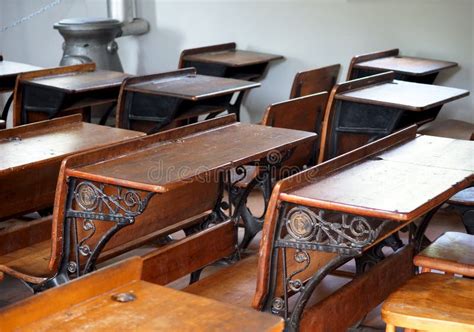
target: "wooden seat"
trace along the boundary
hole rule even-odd
[[[471,187],[461,191],[449,199],[448,203],[452,204],[468,206],[474,206],[474,187]]]
[[[336,83],[339,73],[341,65],[339,63],[334,65],[328,66],[310,70],[299,72],[295,75],[290,94],[290,99],[326,91],[326,92],[330,92]]]
[[[456,274],[470,277],[474,277],[474,235],[455,232],[446,232],[432,243],[414,258],[414,264],[422,268],[422,272],[429,272],[432,270],[437,270],[442,271],[448,274]]]
[[[462,278],[457,278],[431,273],[424,273],[413,278],[389,296],[382,306],[382,318],[387,323],[386,332],[395,332],[395,327],[401,327],[408,331],[422,331],[439,332],[454,331],[461,332],[474,331],[474,281]]]
[[[258,255],[252,255],[244,259],[231,266],[209,276],[183,289],[186,292],[216,300],[221,302],[230,303],[244,307],[250,307],[255,293],[258,259]]]
[[[420,134],[427,135],[452,138],[458,139],[471,140],[474,133],[474,124],[468,122],[452,119],[446,120],[437,120],[424,125],[418,131]]]
[[[311,132],[320,134],[322,130],[322,126],[328,94],[326,91],[314,94],[308,95],[269,105],[266,110],[261,124],[266,126],[298,130]],[[303,144],[295,149],[289,159],[284,161],[281,168],[282,172],[278,178],[282,178],[293,174],[302,169],[306,166],[314,164],[318,157],[319,151],[319,140],[314,143]],[[246,187],[258,174],[258,169],[253,166],[246,166],[245,178],[241,178],[234,170],[231,175],[233,180],[241,180],[236,184],[241,187]],[[278,156],[281,160],[284,156]]]

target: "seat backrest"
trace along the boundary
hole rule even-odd
[[[96,67],[95,63],[88,63],[84,64],[74,65],[69,66],[50,68],[33,71],[20,74],[17,76],[13,100],[13,126],[49,119],[48,117],[40,113],[30,114],[27,115],[24,107],[25,101],[25,97],[28,97],[28,92],[25,88],[24,81],[34,79],[50,76],[70,73],[89,72],[95,71]],[[41,95],[43,91],[39,90],[36,93]],[[53,102],[60,103],[59,99]],[[48,104],[52,104],[50,100]],[[34,105],[38,107],[42,105]],[[81,111],[77,111],[74,113],[78,113]],[[72,114],[68,113],[67,115]]]
[[[181,137],[230,123],[235,121],[235,117],[229,116],[136,139],[65,158],[61,166],[56,193],[53,217],[52,238],[52,254],[50,262],[50,269],[62,269],[66,266],[72,275],[83,274],[93,269],[96,262],[113,257],[155,239],[206,221],[217,219],[217,204],[221,195],[221,187],[220,174],[209,174],[201,179],[188,182],[160,194],[152,194],[145,191],[115,186],[70,176],[69,173],[76,168],[119,157],[147,147],[151,144],[166,144]],[[166,170],[160,170],[160,175],[166,176]]]
[[[359,63],[372,60],[399,55],[399,49],[389,49],[391,50],[379,51],[355,56],[352,58],[349,66],[346,80],[348,81],[366,76],[369,76],[375,74],[375,72],[368,72],[355,68],[354,66]]]
[[[290,129],[305,131],[321,134],[322,122],[324,118],[324,114],[328,96],[328,92],[321,92],[277,103],[271,104],[267,109],[263,118],[262,124],[267,126]],[[300,170],[302,166],[314,164],[318,158],[319,150],[319,141],[302,144],[297,147],[289,159],[284,162],[283,166],[292,167],[296,166]]]
[[[129,129],[150,133],[155,132],[172,122],[176,115],[177,110],[181,101],[179,98],[148,94],[132,90],[132,86],[136,85],[145,84],[152,81],[165,79],[169,77],[175,77],[183,75],[195,75],[197,71],[193,68],[186,68],[180,70],[141,76],[129,77],[123,81],[120,90],[117,104],[116,119],[116,127],[120,128]]]
[[[212,45],[201,47],[196,48],[186,49],[181,52],[178,65],[178,69],[189,67],[189,65],[184,58],[185,57],[189,55],[194,55],[203,53],[214,52],[218,52],[231,50],[235,50],[236,49],[236,45],[235,41],[230,43],[226,43],[222,44]]]
[[[340,215],[331,211],[325,211],[321,215],[317,210],[305,206],[305,201],[292,194],[295,190],[301,190],[319,179],[328,177],[339,170],[388,148],[414,138],[416,134],[416,125],[403,130],[335,158],[280,181],[274,187],[265,217],[259,251],[259,256],[256,290],[252,305],[255,309],[269,311],[282,314],[285,309],[284,296],[298,293],[302,296],[307,296],[307,292],[312,292],[310,284],[306,283],[309,279],[317,278],[323,267],[327,269],[337,263],[342,264],[338,260],[343,256],[336,253],[320,251],[318,246],[324,247],[324,238],[332,236],[324,233],[324,229],[329,227],[325,223],[340,222]],[[289,313],[293,313],[292,309],[297,309],[298,303],[292,302],[296,307],[286,309]],[[283,276],[286,275],[286,286]],[[306,304],[302,302],[303,309]]]
[[[364,88],[370,86],[387,82],[391,82],[394,78],[394,72],[388,72],[340,83],[335,85],[331,91],[328,101],[325,113],[324,124],[322,130],[320,150],[318,163],[322,162],[366,144],[375,138],[379,138],[377,134],[366,134],[352,131],[350,127],[350,123],[351,109],[345,109],[346,104],[342,101],[337,99],[338,94]],[[345,112],[342,117],[342,109]]]
[[[290,99],[325,91],[330,91],[336,83],[339,73],[341,65],[339,64],[335,64],[333,65],[319,68],[300,72],[296,74],[294,79],[290,94]]]

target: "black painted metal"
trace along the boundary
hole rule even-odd
[[[371,142],[375,140],[390,134],[395,131],[401,117],[404,112],[400,109],[383,107],[344,101],[336,101],[336,108],[331,130],[332,134],[329,140],[328,154],[327,159],[334,158],[340,154],[338,149],[341,145],[341,141],[346,134],[355,135],[363,135],[367,137],[367,143]]]
[[[1,119],[5,121],[7,120],[9,110],[13,100],[14,94],[12,93],[7,100],[4,107],[1,115]]]
[[[308,300],[317,286],[328,274],[353,258],[360,257],[366,247],[372,244],[380,235],[385,224],[392,221],[383,221],[344,214],[334,211],[315,210],[281,201],[279,210],[277,226],[272,241],[273,245],[271,254],[269,291],[265,299],[263,309],[268,312],[282,316],[286,322],[286,331],[298,331],[300,319]],[[315,271],[309,280],[300,280],[295,277],[310,266],[311,258],[309,251],[320,251],[338,253],[335,257],[322,267]],[[275,297],[278,265],[282,263],[283,297]],[[287,264],[287,251],[290,247],[295,249],[293,258],[296,263],[300,264],[298,269],[294,271],[288,271]],[[295,304],[290,311],[288,296],[297,296]]]
[[[425,75],[411,75],[398,72],[395,72],[395,79],[398,80],[427,84],[433,84],[438,74],[438,72]],[[369,76],[389,71],[387,70],[379,70],[367,69],[353,68],[351,79],[355,79]]]

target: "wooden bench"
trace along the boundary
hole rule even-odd
[[[116,158],[141,149],[155,143],[175,141],[184,135],[189,135],[211,128],[222,120],[210,122],[161,133],[82,153],[69,157],[63,161],[59,175],[56,193],[50,238],[16,243],[16,232],[12,232],[3,239],[6,243],[16,244],[5,248],[0,257],[0,271],[22,280],[31,285],[34,291],[51,287],[92,271],[98,263],[180,230],[194,227],[206,221],[218,222],[223,216],[217,206],[221,195],[221,187],[220,178],[215,175],[207,178],[203,181],[188,181],[180,185],[175,185],[156,195],[143,188],[127,187],[127,182],[120,186],[109,185],[101,179],[85,181],[77,178],[70,174],[72,168],[83,167],[102,161],[106,158]],[[23,238],[37,239],[35,226],[24,230]],[[156,174],[149,169],[148,176],[163,176],[166,182],[166,170],[158,169]],[[136,169],[130,168],[126,172],[136,172]]]
[[[334,65],[328,66],[310,70],[299,72],[295,75],[292,86],[290,94],[290,99],[326,91],[326,92],[330,92],[335,84],[336,84],[340,69],[340,64],[336,64]]]
[[[347,80],[351,80],[384,72],[390,71],[394,71],[396,79],[401,80],[428,84],[432,84],[440,71],[458,66],[455,62],[435,60],[415,57],[399,56],[399,49],[389,49],[391,50],[381,51],[356,56],[352,58],[348,71]]]
[[[422,272],[430,272],[433,270],[438,270],[450,275],[456,274],[469,277],[474,277],[474,235],[455,232],[446,232],[427,247],[414,258],[414,264],[421,268]]]
[[[201,297],[196,296],[144,281],[142,269],[146,266],[140,258],[134,257],[55,288],[46,291],[33,297],[17,303],[0,311],[0,328],[3,332],[32,330],[52,330],[57,329],[98,331],[123,329],[128,330],[178,331],[270,331],[275,332],[283,330],[284,324],[281,318]],[[214,240],[220,240],[217,236],[229,234],[220,230],[214,234]],[[185,258],[182,252],[173,263],[178,265],[179,259]]]
[[[121,86],[116,117],[116,127],[133,129],[152,133],[190,123],[196,122],[198,117],[204,115],[208,118],[214,117],[220,113],[227,111],[230,113],[239,111],[229,106],[234,93],[260,86],[259,84],[238,80],[200,75],[197,75],[195,68],[188,68],[175,71],[130,78],[125,80]]]
[[[90,121],[92,106],[111,105],[99,123],[104,124],[116,103],[120,86],[123,80],[130,75],[119,72],[100,70],[96,70],[95,63],[93,63],[51,68],[29,72],[18,75],[15,88],[14,97],[13,122],[14,126],[53,118],[59,116],[82,113],[85,120]]]
[[[424,273],[413,278],[388,297],[382,307],[382,318],[387,323],[386,332],[395,332],[397,327],[403,328],[407,331],[430,331],[435,332],[454,331],[461,332],[474,331],[474,281],[463,278],[454,278],[432,273]]]

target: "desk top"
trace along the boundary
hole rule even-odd
[[[445,69],[456,67],[458,64],[454,62],[436,60],[413,57],[396,56],[390,56],[377,59],[361,62],[354,65],[354,68],[392,71],[403,74],[415,76],[422,76],[438,72]]]
[[[151,81],[144,82],[128,85],[127,90],[143,93],[152,94],[175,97],[195,101],[222,95],[230,94],[235,92],[259,87],[260,83],[251,82],[242,80],[202,75],[190,73],[186,74],[182,73],[175,73],[177,75],[165,77]]]
[[[330,209],[365,216],[404,221],[417,218],[448,199],[458,191],[471,183],[474,179],[474,141],[469,141],[429,136],[419,136],[400,144],[392,147],[385,151],[366,157],[354,164],[350,164],[331,174],[318,176],[309,184],[280,194],[282,200],[296,203],[301,202],[307,206]]]
[[[343,93],[337,94],[335,99],[359,103],[377,105],[387,107],[392,107],[410,111],[424,111],[444,104],[448,102],[456,100],[469,95],[469,91],[461,89],[432,85],[393,80],[392,82],[377,84],[363,88]]]
[[[129,77],[130,75],[125,73],[112,71],[101,70],[69,73],[47,76],[24,80],[28,84],[51,88],[69,93],[76,93],[97,90],[106,88],[119,87],[125,78]]]
[[[279,59],[283,59],[283,56],[249,51],[235,50],[228,50],[216,52],[208,52],[188,55],[184,56],[184,60],[189,61],[201,62],[206,63],[212,63],[221,64],[230,67],[240,67],[258,64],[267,63]]]
[[[34,66],[32,65],[15,62],[7,61],[0,61],[0,77],[9,76],[15,76],[22,73],[42,69],[41,67]]]
[[[315,133],[234,122],[173,139],[157,142],[153,142],[160,134],[151,135],[141,139],[143,145],[141,149],[133,148],[125,155],[118,153],[119,157],[77,168],[65,170],[68,175],[90,180],[154,192],[165,192],[185,182],[213,172],[228,169],[270,156],[274,160],[282,157],[279,152],[284,152],[303,142],[315,140],[317,136]],[[223,120],[217,119],[208,123],[218,122]],[[146,140],[152,141],[146,145]],[[191,128],[199,125],[187,126]]]
[[[247,308],[239,307],[190,294],[136,279],[119,287],[94,296],[79,303],[33,322],[29,325],[22,326],[16,331],[49,331],[53,330],[68,331],[101,331],[108,330],[159,331],[280,331],[284,328],[282,318]],[[134,301],[123,303],[112,300],[112,296],[122,293],[132,293],[137,297]],[[70,289],[70,292],[78,292],[80,289]]]
[[[0,176],[7,175],[11,172],[24,169],[35,164],[61,159],[71,154],[81,152],[89,149],[108,145],[132,138],[145,135],[143,133],[134,131],[108,127],[82,122],[80,115],[74,115],[17,127],[0,131]]]

